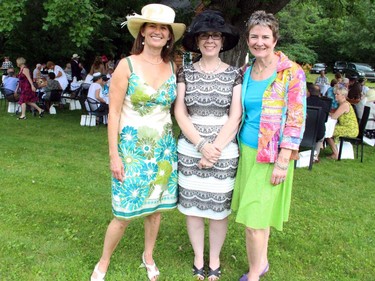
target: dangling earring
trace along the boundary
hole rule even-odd
[[[166,45],[166,48],[169,49],[169,45]]]
[[[145,45],[144,41],[143,40],[141,44],[144,45]]]

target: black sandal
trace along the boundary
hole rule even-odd
[[[219,280],[221,276],[221,269],[220,265],[217,269],[213,270],[209,267],[208,276],[209,281],[210,279],[211,278],[216,278],[212,280]]]
[[[193,268],[192,269],[194,278],[197,280],[204,280],[205,276],[205,272],[204,267],[203,267],[199,269],[193,264]]]

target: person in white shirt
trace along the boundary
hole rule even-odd
[[[34,82],[35,82],[42,77],[41,74],[41,70],[42,66],[39,62],[37,65],[36,63],[36,67],[33,71],[33,75],[32,77]]]
[[[60,83],[62,90],[64,90],[67,88],[68,84],[68,80],[66,75],[64,71],[59,65],[55,65],[52,61],[48,61],[47,63],[47,67],[49,71],[51,71],[55,73],[56,77],[55,79]]]
[[[109,101],[107,96],[103,95],[103,88],[108,79],[106,75],[102,74],[99,72],[93,74],[93,82],[90,86],[87,97],[98,102],[98,106],[97,110],[102,111],[107,111],[108,109],[108,105]]]

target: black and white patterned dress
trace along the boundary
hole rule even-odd
[[[182,132],[178,141],[178,182],[179,190],[178,209],[185,215],[202,217],[219,220],[228,216],[231,212],[230,207],[239,154],[237,142],[235,138],[223,149],[220,159],[216,162],[213,168],[207,169],[198,169],[198,163],[203,155],[196,150],[193,145]],[[201,137],[213,142],[228,119],[229,111],[232,99],[233,87],[243,82],[238,68],[230,66],[223,72],[215,74],[208,74],[202,73],[196,70],[193,65],[187,65],[180,69],[178,73],[178,83],[186,83],[185,104],[189,114],[190,119],[194,126],[199,132]]]

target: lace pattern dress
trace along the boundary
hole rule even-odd
[[[177,203],[177,161],[176,142],[173,136],[170,108],[176,97],[176,78],[171,64],[171,75],[158,89],[154,89],[133,71],[130,58],[127,58],[131,71],[127,91],[122,108],[119,133],[120,135],[118,149],[125,168],[125,178],[123,183],[112,177],[112,205],[113,213],[117,218],[128,219],[153,213],[159,211],[175,208]]]
[[[198,163],[203,155],[195,149],[193,145],[182,132],[178,141],[178,176],[179,198],[178,207],[179,211],[186,215],[202,217],[219,220],[228,216],[231,212],[230,207],[239,154],[237,143],[235,137],[223,150],[221,156],[213,168],[207,169],[198,169]],[[194,126],[199,132],[201,137],[206,138],[210,143],[214,141],[225,123],[228,119],[228,114],[232,99],[233,87],[241,83],[242,79],[237,68],[230,66],[222,73],[214,74],[207,74],[199,72],[192,65],[182,67],[178,74],[178,83],[186,83],[185,103],[191,120]]]

